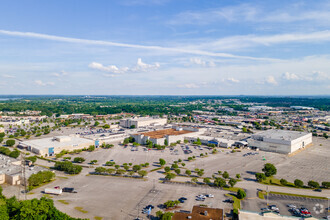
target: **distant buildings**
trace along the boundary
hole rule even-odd
[[[146,117],[143,117],[139,118],[132,118],[124,119],[120,120],[120,126],[124,127],[125,128],[129,128],[134,127],[134,128],[150,126],[165,125],[167,122],[167,118],[158,118]]]
[[[251,107],[248,107],[248,110],[251,111],[263,111],[272,110],[272,107],[264,106],[255,106]]]
[[[61,152],[62,150],[66,150],[70,151],[80,149],[86,148],[90,146],[95,144],[95,141],[89,139],[77,137],[78,136],[58,136],[56,137],[44,138],[40,139],[30,140],[19,143],[19,147],[25,148],[30,151],[37,154],[41,155],[45,157],[52,156],[56,154]]]
[[[314,110],[314,108],[313,107],[299,106],[290,106],[290,108],[297,110]]]
[[[261,132],[252,135],[248,142],[250,147],[256,147],[261,150],[275,152],[279,153],[288,154],[292,153],[299,149],[304,148],[308,145],[312,143],[312,133],[299,132],[295,131],[279,130],[269,130]]]

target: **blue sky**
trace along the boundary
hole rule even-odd
[[[330,1],[281,1],[189,0],[83,0],[61,0],[53,1],[33,0],[1,0],[0,5],[0,77],[0,94],[60,94],[149,95],[330,95]]]

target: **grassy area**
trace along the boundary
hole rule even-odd
[[[86,214],[87,213],[89,212],[85,210],[81,207],[75,207],[76,210]]]
[[[63,204],[68,205],[70,203],[65,200],[56,200],[59,202]]]
[[[54,197],[48,194],[44,194],[43,197],[49,198],[53,198]]]
[[[264,191],[258,191],[258,196],[260,199],[264,199],[265,193]]]
[[[150,172],[152,172],[162,169],[162,167],[158,167],[160,168],[156,168],[149,171]]]
[[[68,179],[68,177],[62,176],[57,176],[57,178],[64,179]]]
[[[244,190],[242,188],[236,187],[227,187],[229,188],[225,187],[222,189],[233,192],[237,192],[239,189]]]
[[[280,179],[278,179],[272,176],[273,177],[267,177],[266,180],[265,180],[260,183],[268,185],[273,185],[285,187],[289,187],[302,188],[306,189],[308,187],[297,187],[293,184],[295,183],[287,182],[287,184],[286,185],[282,185],[280,182]]]
[[[240,209],[241,208],[241,204],[240,199],[239,199],[234,195],[229,194],[225,194],[226,196],[231,197],[232,197],[233,201],[234,201],[233,205],[233,209]]]
[[[95,216],[94,219],[97,220],[102,220],[103,218],[104,217]]]
[[[307,198],[322,199],[327,200],[327,198],[325,197],[314,196],[304,195],[298,194],[294,194],[279,192],[270,191],[271,194],[286,195],[291,196],[302,197]]]

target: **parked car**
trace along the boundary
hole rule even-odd
[[[292,204],[288,204],[287,207],[292,208],[296,209],[294,208],[296,208],[296,205]]]
[[[66,187],[65,187],[61,190],[64,192],[73,193],[77,193],[76,189],[75,191],[74,188]]]

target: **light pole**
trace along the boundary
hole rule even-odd
[[[269,206],[268,199],[269,189],[268,191],[268,186],[267,186],[266,190],[267,204],[267,208]]]
[[[328,202],[327,209],[327,217],[329,220],[329,201],[330,197],[327,197],[327,204]]]

